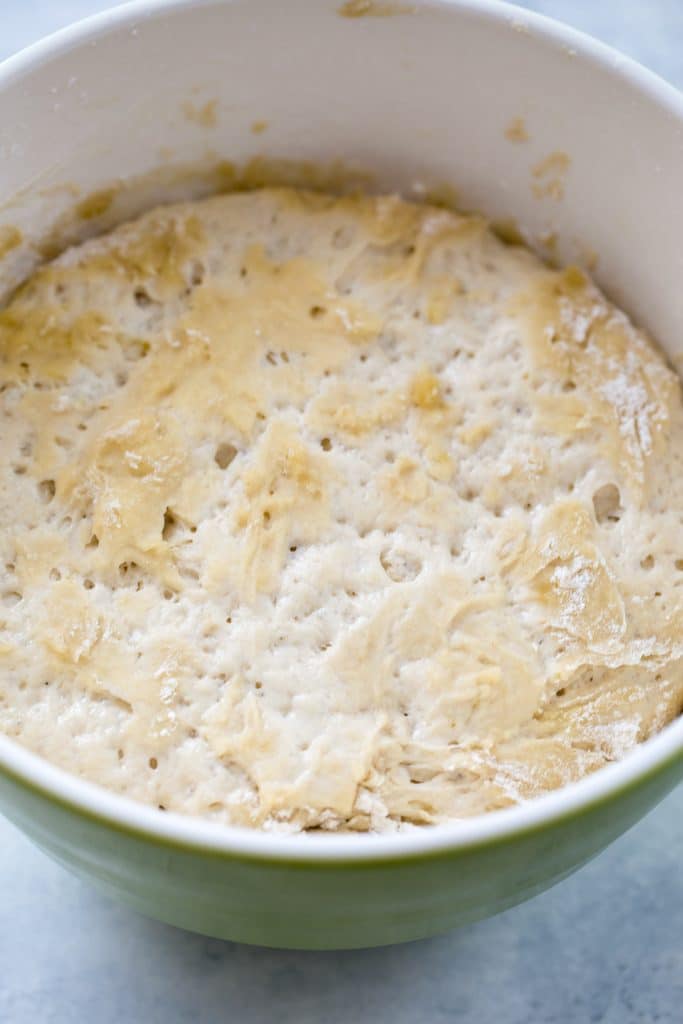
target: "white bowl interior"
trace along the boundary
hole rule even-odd
[[[5,288],[17,281],[37,257],[33,246],[78,199],[115,182],[134,179],[166,165],[206,165],[224,157],[239,164],[259,154],[324,165],[336,161],[373,173],[375,186],[412,192],[443,183],[454,186],[461,204],[499,218],[514,218],[532,242],[556,233],[559,259],[583,261],[597,253],[596,275],[609,294],[654,334],[673,361],[683,367],[683,202],[683,99],[673,89],[627,60],[576,33],[502,3],[435,0],[396,7],[392,16],[345,18],[338,11],[341,0],[172,0],[125,5],[29,49],[0,68],[0,225],[19,227],[25,241],[0,263]],[[625,763],[569,789],[588,798],[629,780],[681,746],[683,725],[680,721]],[[0,739],[0,754],[41,784],[49,781],[92,802],[93,787],[71,780]],[[556,809],[577,799],[563,792],[538,803]],[[511,142],[507,130],[519,118],[528,140]],[[146,808],[128,809],[138,821],[162,817]],[[119,808],[128,802],[102,794],[98,806]],[[186,823],[193,836],[214,834],[204,823]],[[530,811],[502,812],[504,820],[519,824]],[[337,847],[323,839],[330,856]],[[476,828],[497,829],[494,821]]]

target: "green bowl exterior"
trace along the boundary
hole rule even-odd
[[[361,861],[351,858],[319,861],[260,857],[183,844],[96,816],[35,787],[6,770],[0,772],[0,805],[8,817],[49,855],[80,876],[147,915],[187,929],[230,940],[273,947],[311,949],[356,948],[403,942],[433,935],[491,915],[527,899],[565,877],[602,850],[646,813],[683,777],[683,751],[607,797],[558,818],[484,842],[397,857]]]

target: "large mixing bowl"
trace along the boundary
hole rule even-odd
[[[515,221],[536,241],[562,259],[597,261],[597,276],[612,298],[654,333],[679,369],[683,352],[683,100],[674,90],[625,58],[553,22],[489,0],[346,4],[345,17],[338,0],[150,0],[127,5],[69,29],[7,61],[0,70],[0,237],[5,253],[0,269],[7,287],[27,272],[36,253],[33,243],[67,223],[66,210],[79,202],[82,223],[99,226],[114,194],[103,190],[117,180],[140,180],[134,206],[187,188],[188,174],[167,170],[229,159],[238,165],[257,154],[327,165],[337,160],[373,173],[375,186],[411,191],[451,183],[462,205]],[[7,816],[57,861],[147,914],[200,932],[253,943],[313,948],[362,946],[415,939],[494,913],[544,889],[580,866],[637,821],[683,777],[683,723],[680,719],[623,761],[528,805],[452,825],[387,836],[335,835],[284,836],[226,828],[141,806],[64,773],[5,739],[0,739],[0,802]]]

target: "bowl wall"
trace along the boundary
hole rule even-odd
[[[683,776],[683,759],[678,753],[627,787],[580,810],[495,838],[430,851],[379,856],[365,861],[341,856],[321,858],[246,853],[181,842],[88,813],[35,788],[6,771],[0,771],[0,807],[45,852],[73,872],[149,916],[208,935],[265,946],[311,949],[358,948],[420,939],[495,914],[542,891],[583,865],[651,809]],[[374,839],[360,836],[367,845]]]

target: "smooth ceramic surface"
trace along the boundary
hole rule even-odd
[[[391,843],[346,843],[344,854],[306,846],[306,839],[283,846],[258,842],[263,836],[248,836],[249,845],[238,836],[212,847],[125,826],[99,818],[0,771],[0,806],[24,832],[57,861],[138,910],[168,922],[209,935],[269,946],[314,949],[367,947],[422,938],[493,914],[540,892],[584,864],[629,827],[670,790],[682,774],[680,756],[673,755],[664,767],[653,768],[648,776],[571,813],[517,827],[479,841],[432,837],[431,850],[406,842],[397,854]]]
[[[162,19],[157,3],[100,24],[75,52],[73,33],[6,68],[0,103],[4,136],[3,194],[33,183],[19,206],[3,211],[30,236],[45,219],[60,212],[59,186],[71,181],[91,190],[126,172],[141,173],[158,163],[162,143],[173,140],[174,160],[195,160],[209,149],[242,159],[256,152],[250,119],[269,119],[268,141],[258,145],[271,155],[354,160],[391,186],[457,180],[461,200],[499,215],[516,214],[531,232],[559,230],[565,255],[574,256],[587,246],[599,251],[601,280],[676,353],[681,312],[681,210],[670,203],[683,173],[681,101],[674,93],[591,44],[492,5],[426,5],[419,15],[345,22],[335,14],[336,4],[295,2],[286,7],[245,0],[231,4],[194,3],[191,18],[179,3]],[[536,807],[469,828],[355,847],[331,838],[305,848],[265,837],[210,837],[205,827],[174,823],[169,816],[118,806],[74,783],[59,783],[71,804],[44,795],[55,786],[55,772],[5,749],[5,761],[15,769],[0,784],[8,814],[52,855],[148,913],[203,931],[253,942],[314,947],[378,944],[418,937],[494,912],[540,890],[589,859],[651,807],[683,773],[679,725],[624,764]],[[562,146],[572,160],[562,204],[534,201],[529,175],[531,162]],[[209,140],[183,112],[189,97],[221,97],[217,128]],[[504,138],[506,124],[524,115],[534,140],[522,155]],[[114,73],[124,54],[135,54],[135,73],[124,79]],[[648,249],[647,267],[632,260],[632,250]],[[201,68],[186,61],[187,52],[203,52]],[[50,189],[50,201],[34,202],[38,187]],[[124,828],[106,825],[102,816],[127,822]],[[650,196],[646,217],[635,197]],[[481,86],[473,96],[465,87],[476,78]],[[383,90],[368,89],[379,74]],[[226,50],[226,37],[244,44]]]

